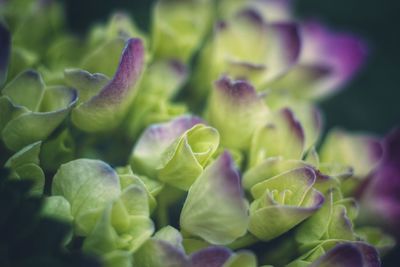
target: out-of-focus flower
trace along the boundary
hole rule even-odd
[[[156,3],[153,13],[152,34],[152,47],[155,57],[163,59],[178,59],[185,63],[189,61],[194,52],[198,49],[210,26],[212,21],[213,9],[214,4],[212,0],[190,0],[186,1],[174,0],[161,0]]]
[[[291,66],[296,62],[300,52],[300,39],[296,24],[291,22],[279,23],[267,23],[261,15],[256,11],[252,9],[247,9],[240,12],[233,18],[226,21],[220,22],[216,25],[214,35],[206,45],[202,52],[198,68],[196,71],[193,84],[197,90],[199,96],[202,98],[207,94],[212,83],[222,74],[230,76],[236,79],[245,79],[250,81],[258,90],[265,89],[264,86],[289,70]]]
[[[292,13],[292,0],[254,0],[252,1],[222,1],[222,6],[230,6],[230,17],[236,12],[245,9],[249,9],[259,14],[270,25],[294,23],[298,28],[301,45],[299,49],[299,55],[288,71],[265,85],[269,88],[276,90],[288,90],[293,94],[305,98],[316,99],[326,97],[334,93],[344,87],[342,86],[352,78],[361,67],[365,59],[367,50],[364,42],[357,37],[347,33],[343,33],[332,30],[317,21],[310,20],[306,21],[299,21],[295,19]],[[286,37],[285,44],[291,43]],[[272,68],[276,66],[268,66],[268,72]]]
[[[374,223],[386,227],[388,231],[395,233],[400,238],[399,226],[400,218],[400,201],[399,197],[400,183],[400,129],[395,129],[384,138],[383,145],[383,156],[381,161],[377,167],[368,178],[365,183],[361,185],[359,194],[361,198],[361,220],[370,223]]]

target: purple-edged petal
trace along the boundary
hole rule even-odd
[[[387,227],[389,231],[391,231],[400,237],[399,225],[400,219],[400,201],[399,197],[400,185],[400,129],[395,129],[385,137],[383,144],[383,157],[376,169],[360,189],[361,197],[361,210],[366,212],[364,219],[370,222],[374,222]]]
[[[150,177],[156,177],[156,170],[161,162],[162,154],[174,141],[186,131],[194,126],[203,122],[199,117],[191,116],[188,115],[179,117],[169,122],[151,125],[142,134],[132,152],[130,162],[134,170],[140,173],[146,174]]]
[[[282,157],[285,159],[301,159],[304,151],[305,139],[303,127],[290,109],[286,108],[281,110],[265,125],[257,130],[252,138],[250,154],[250,166],[253,167],[270,157]]]
[[[210,124],[218,129],[221,136],[222,144],[227,147],[237,149],[245,149],[249,146],[251,137],[256,128],[261,124],[265,122],[268,116],[268,110],[262,98],[257,93],[250,83],[243,81],[233,81],[226,77],[223,77],[216,82],[212,93],[207,112],[207,117]]]
[[[141,39],[129,39],[122,54],[119,66],[112,80],[96,95],[86,102],[74,109],[72,115],[72,120],[81,130],[92,132],[109,130],[118,126],[128,109],[136,93],[135,86],[138,82],[144,67],[144,48]]]
[[[11,45],[11,37],[10,33],[2,23],[0,23],[0,85],[2,85],[6,80],[7,76],[8,62],[9,64]]]
[[[244,198],[242,189],[240,183],[240,178],[229,152],[224,152],[219,158],[207,167],[190,188],[181,213],[180,222],[182,229],[191,234],[202,238],[208,242],[214,244],[227,244],[246,233],[248,222],[248,204]]]
[[[322,79],[309,80],[308,87],[312,87],[312,92],[307,93],[313,97],[321,97],[332,93],[340,89],[360,68],[365,61],[366,53],[366,45],[358,38],[350,34],[334,32],[326,28],[317,22],[307,22],[302,25],[302,41],[303,47],[300,62],[307,66],[321,66],[329,70],[329,75],[325,75]]]
[[[321,163],[330,163],[341,164],[345,166],[351,166],[354,171],[354,175],[359,178],[363,178],[371,172],[377,165],[382,155],[382,148],[380,142],[376,137],[359,134],[351,134],[343,130],[333,129],[328,135],[320,151],[320,159]]]
[[[378,253],[374,247],[365,243],[359,242],[355,242],[353,243],[345,243],[339,244],[325,254],[310,265],[312,267],[335,267],[339,266],[344,267],[380,267],[381,264]]]
[[[232,254],[232,252],[226,248],[222,247],[216,247],[210,247],[202,250],[198,252],[194,253],[190,256],[190,267],[223,267],[224,263],[228,261],[228,260]]]

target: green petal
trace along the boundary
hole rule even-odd
[[[250,154],[250,168],[257,165],[264,160],[270,157],[282,157],[285,159],[294,159],[301,160],[304,150],[304,132],[302,126],[290,109],[283,109],[278,112],[267,124],[257,130],[252,138]]]
[[[211,16],[213,13],[213,2],[209,0],[197,1],[198,0],[180,1],[170,1],[158,1],[154,7],[153,14],[152,32],[153,50],[157,58],[176,58],[186,63],[190,59],[192,55],[200,45],[203,38],[210,27],[211,21]]]
[[[66,69],[64,72],[64,79],[68,86],[75,88],[78,92],[79,100],[78,98],[78,103],[86,102],[92,97],[98,93],[110,80],[103,74],[97,73],[92,74],[84,70],[76,69]]]
[[[116,199],[121,193],[120,185],[118,176],[114,170],[108,165],[102,161],[85,159],[78,159],[62,165],[53,178],[52,191],[52,195],[59,196],[63,196],[71,205],[71,213],[74,217],[78,234],[86,235],[90,233],[94,226],[93,224],[98,216],[110,201]]]
[[[65,118],[76,102],[77,98],[75,91],[65,87],[51,87],[46,89],[41,105],[40,112],[26,112],[8,122],[2,131],[2,138],[7,147],[13,150],[17,150],[27,145],[47,138],[60,124]]]
[[[355,176],[361,178],[365,177],[377,164],[382,155],[382,149],[379,140],[371,136],[356,134],[351,134],[339,129],[333,129],[328,135],[320,151],[320,158],[322,163],[335,163],[353,167]]]
[[[243,197],[243,193],[241,188],[239,175],[233,165],[233,161],[229,154],[226,152],[215,161],[207,167],[190,188],[181,213],[180,224],[183,230],[193,235],[198,236],[213,244],[228,244],[246,233],[248,222],[248,205]]]
[[[133,169],[140,174],[144,174],[149,177],[155,179],[157,176],[157,167],[160,166],[163,154],[166,149],[173,144],[173,142],[189,129],[195,125],[202,122],[200,118],[188,115],[175,118],[169,122],[151,125],[144,131],[133,149],[130,160],[131,165]]]
[[[64,221],[72,223],[73,219],[73,217],[71,213],[71,208],[70,204],[64,197],[60,196],[52,196],[45,198],[42,214],[47,217],[55,218]]]
[[[206,126],[202,124],[199,124],[194,126],[186,132],[170,146],[164,151],[161,159],[161,163],[158,169],[158,179],[171,185],[184,190],[188,189],[202,172],[204,167],[215,152],[219,144],[219,134],[214,128]]]
[[[32,70],[28,70],[18,75],[16,78],[6,85],[6,87],[2,90],[2,94],[9,97],[13,104],[23,106],[32,111],[38,111],[44,94],[45,85],[40,74]]]
[[[269,112],[261,96],[260,97],[250,83],[243,81],[233,81],[226,77],[223,77],[215,83],[215,87],[211,95],[208,108],[206,112],[206,116],[211,126],[216,127],[221,136],[221,141],[223,146],[229,148],[244,150],[248,148],[254,131],[262,124],[266,122]]]

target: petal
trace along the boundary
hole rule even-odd
[[[223,247],[209,247],[207,248],[202,250],[194,253],[191,255],[190,260],[191,263],[190,267],[201,267],[205,266],[212,267],[223,267],[225,262],[227,262],[230,257],[232,253],[231,251]]]
[[[377,267],[381,266],[379,256],[375,248],[365,243],[359,242],[355,242],[353,243],[346,243],[340,244],[336,246],[320,258],[314,262],[309,266],[316,267],[332,267],[336,266],[351,267]]]
[[[95,214],[101,213],[109,202],[119,196],[121,192],[118,175],[109,165],[101,161],[85,159],[77,159],[61,166],[53,178],[52,189],[52,195],[57,196],[62,196],[67,199],[71,206],[71,213],[74,217],[78,234],[88,235],[95,225],[93,225],[85,222],[79,217],[96,210]]]
[[[20,74],[5,87],[2,91],[2,95],[5,95],[9,97],[13,103],[13,104],[23,106],[32,111],[38,111],[43,97],[44,93],[45,86],[42,78],[40,74],[32,70],[28,70]]]
[[[203,169],[211,158],[217,149],[219,144],[219,133],[213,128],[199,123],[188,130],[177,140],[163,152],[159,166],[157,166],[158,172],[158,179],[166,183],[184,190],[188,190],[198,176],[202,173]]]
[[[76,69],[65,69],[64,72],[64,78],[67,85],[77,90],[79,98],[78,103],[86,102],[100,91],[110,80],[103,74],[97,73],[92,74],[84,70]]]
[[[285,160],[280,157],[270,157],[261,163],[256,166],[249,169],[244,173],[242,183],[245,189],[249,190],[256,184],[280,174],[290,170],[296,169],[302,167],[311,167],[310,165],[302,161],[298,160]]]
[[[320,159],[322,163],[339,163],[346,166],[350,165],[354,170],[354,175],[357,177],[362,178],[366,176],[377,164],[382,155],[382,148],[378,139],[371,136],[359,134],[351,134],[339,129],[333,129],[328,135],[320,151]]]
[[[330,75],[320,80],[310,80],[308,86],[313,90],[308,94],[313,97],[323,97],[336,91],[342,87],[360,68],[364,63],[366,56],[366,45],[358,38],[350,34],[334,32],[326,28],[319,23],[313,21],[302,24],[302,35],[303,47],[300,62],[310,66],[314,65],[319,66],[323,66],[331,70]]]
[[[46,198],[45,199],[42,214],[45,216],[58,219],[67,222],[72,223],[73,219],[72,215],[71,214],[71,208],[69,203],[64,197],[60,196],[50,196]]]
[[[136,93],[135,86],[138,82],[144,67],[144,49],[141,40],[137,39],[129,39],[122,54],[120,64],[113,78],[98,94],[94,96],[88,101],[75,108],[72,113],[72,120],[81,130],[92,132],[103,131],[117,127],[123,118],[133,99]]]
[[[75,104],[77,100],[77,95],[75,91],[65,87],[52,87],[45,90],[45,91],[41,105],[41,112],[27,112],[13,119],[6,125],[2,131],[2,138],[7,147],[13,150],[17,150],[25,146],[34,142],[46,139],[61,123],[65,119],[69,112]]]
[[[169,122],[165,123],[155,124],[148,127],[141,136],[133,149],[130,160],[131,165],[134,170],[140,174],[144,174],[151,178],[156,179],[156,169],[161,162],[162,154],[176,139],[193,126],[202,122],[200,118],[188,115],[179,117]]]
[[[353,226],[351,221],[348,216],[348,211],[345,206],[335,202],[334,197],[334,191],[329,191],[324,204],[320,210],[315,213],[312,217],[299,227],[296,235],[296,239],[299,243],[306,244],[312,243],[325,238],[333,239],[354,240],[355,236],[353,230]]]
[[[250,216],[249,231],[258,238],[264,241],[267,241],[277,237],[288,231],[312,215],[321,207],[324,200],[323,195],[312,188],[311,192],[303,205],[299,206],[295,205],[272,205],[261,208],[257,208],[258,204],[254,201],[250,207]]]
[[[215,87],[212,93],[207,112],[207,118],[210,124],[218,129],[221,136],[222,145],[229,148],[238,149],[244,149],[248,148],[252,134],[258,126],[266,121],[268,114],[268,110],[262,99],[248,82],[244,81],[233,81],[226,77],[223,77],[215,83]]]
[[[239,252],[231,256],[228,260],[222,267],[254,267],[258,266],[257,263],[257,259],[255,255],[252,252],[248,251],[239,251]]]
[[[186,256],[182,250],[178,249],[172,244],[164,240],[153,238],[145,243],[134,255],[134,262],[139,266],[164,267],[190,267],[189,262]]]
[[[112,77],[117,67],[121,57],[121,53],[126,45],[126,40],[123,38],[114,38],[107,41],[102,41],[96,49],[85,57],[80,67],[92,73],[101,73],[109,77]]]
[[[154,62],[147,68],[140,85],[140,88],[146,88],[142,92],[146,94],[153,94],[159,98],[164,97],[169,99],[173,97],[188,78],[188,69],[184,64],[177,60],[160,60]],[[141,104],[139,100],[138,104]]]
[[[248,207],[247,203],[243,197],[243,192],[241,187],[239,174],[233,165],[233,160],[229,154],[226,152],[215,161],[207,167],[190,188],[181,213],[180,222],[182,229],[213,244],[227,244],[246,233],[248,221]]]
[[[160,1],[154,6],[153,13],[153,20],[152,37],[154,53],[157,58],[175,58],[180,60],[185,63],[190,59],[192,55],[200,45],[202,40],[210,27],[213,11],[213,2],[209,0],[203,1],[191,1]],[[196,10],[196,12],[191,11]]]
[[[281,110],[265,125],[257,130],[252,138],[250,154],[250,167],[256,166],[261,162],[270,157],[276,157],[280,156],[285,159],[295,159],[300,160],[304,151],[305,139],[303,127],[290,109],[285,108]]]
[[[398,225],[400,217],[400,202],[398,197],[398,193],[400,188],[400,168],[399,164],[400,160],[400,129],[395,129],[386,136],[383,141],[383,149],[384,153],[382,159],[377,167],[365,183],[361,185],[359,189],[361,197],[361,215],[363,216],[362,220],[384,226],[386,230],[398,236],[400,236]]]
[[[10,33],[6,27],[1,23],[0,24],[0,86],[6,81],[7,77],[7,73],[10,56],[11,46],[11,37]]]

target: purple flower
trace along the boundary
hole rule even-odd
[[[383,142],[383,148],[384,152],[382,160],[375,170],[365,183],[361,186],[360,191],[362,208],[361,211],[366,211],[363,215],[363,219],[385,226],[388,230],[393,232],[400,238],[400,170],[400,128],[397,128],[387,135]]]

